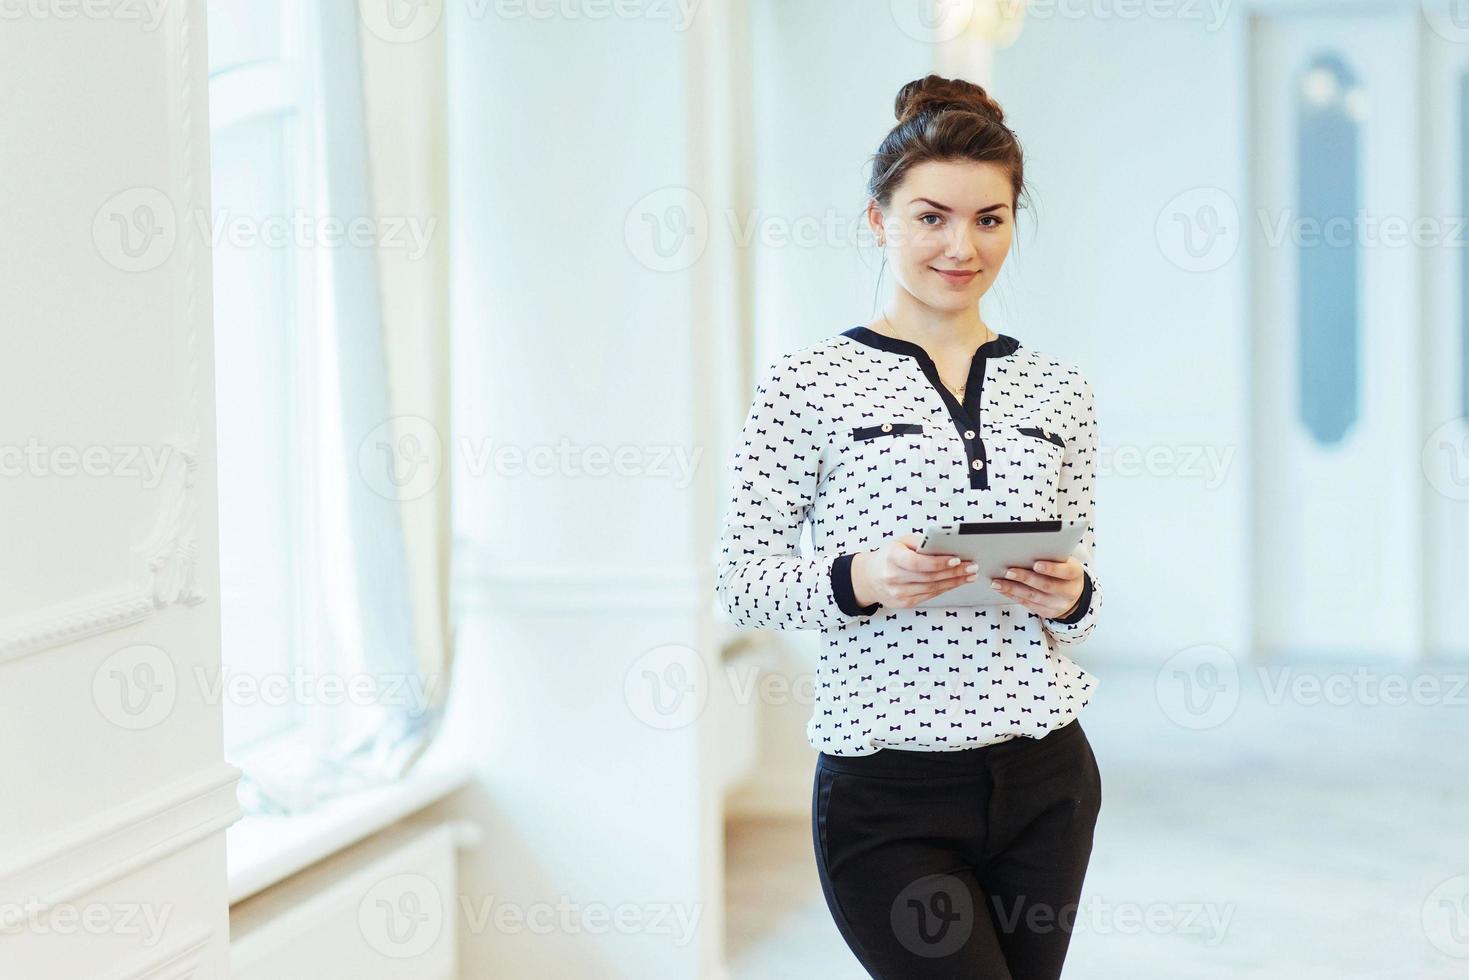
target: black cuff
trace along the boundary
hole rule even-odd
[[[873,614],[880,607],[880,603],[874,603],[864,607],[858,605],[851,577],[851,564],[855,556],[855,552],[839,556],[832,564],[830,571],[833,593],[837,604],[841,611],[852,616]]]
[[[1092,581],[1088,572],[1084,571],[1084,583],[1082,592],[1077,602],[1075,611],[1068,617],[1063,619],[1055,618],[1048,618],[1048,621],[1068,625],[1072,625],[1080,621],[1089,610],[1092,596]]]

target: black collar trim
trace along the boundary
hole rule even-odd
[[[980,417],[985,370],[990,359],[1009,356],[1021,346],[1016,338],[1002,334],[979,346],[972,357],[969,367],[965,398],[961,404],[941,381],[936,365],[922,345],[888,336],[859,325],[842,332],[844,336],[863,344],[894,353],[913,357],[930,385],[942,400],[965,447],[971,489],[989,489],[987,452],[981,436]]]
[[[867,345],[891,352],[917,357],[921,360],[929,359],[926,350],[919,344],[885,335],[859,325],[842,332],[842,335]],[[1015,337],[1000,333],[996,338],[979,346],[973,356],[988,358],[1009,356],[1022,346]]]

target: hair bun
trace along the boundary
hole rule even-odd
[[[998,103],[980,86],[962,79],[953,79],[931,74],[903,85],[895,100],[895,114],[900,125],[921,114],[951,109],[970,112],[986,117],[999,124],[1003,124],[1004,114]]]

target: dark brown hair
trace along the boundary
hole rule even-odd
[[[1004,123],[1004,113],[998,103],[980,86],[961,79],[952,79],[932,74],[904,85],[895,99],[896,125],[883,140],[874,158],[867,192],[885,209],[890,205],[893,192],[912,168],[922,162],[969,160],[999,164],[1009,176],[1012,189],[1012,215],[1025,191],[1022,149],[1016,136]]]

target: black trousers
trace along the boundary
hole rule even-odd
[[[1089,742],[1077,719],[1039,739],[1019,737],[993,745],[943,752],[884,749],[867,756],[841,757],[819,753],[814,777],[812,831],[817,865],[826,902],[845,941],[868,972],[879,980],[942,978],[990,980],[1054,980],[1060,976],[1074,924],[1101,801],[1101,776]]]

